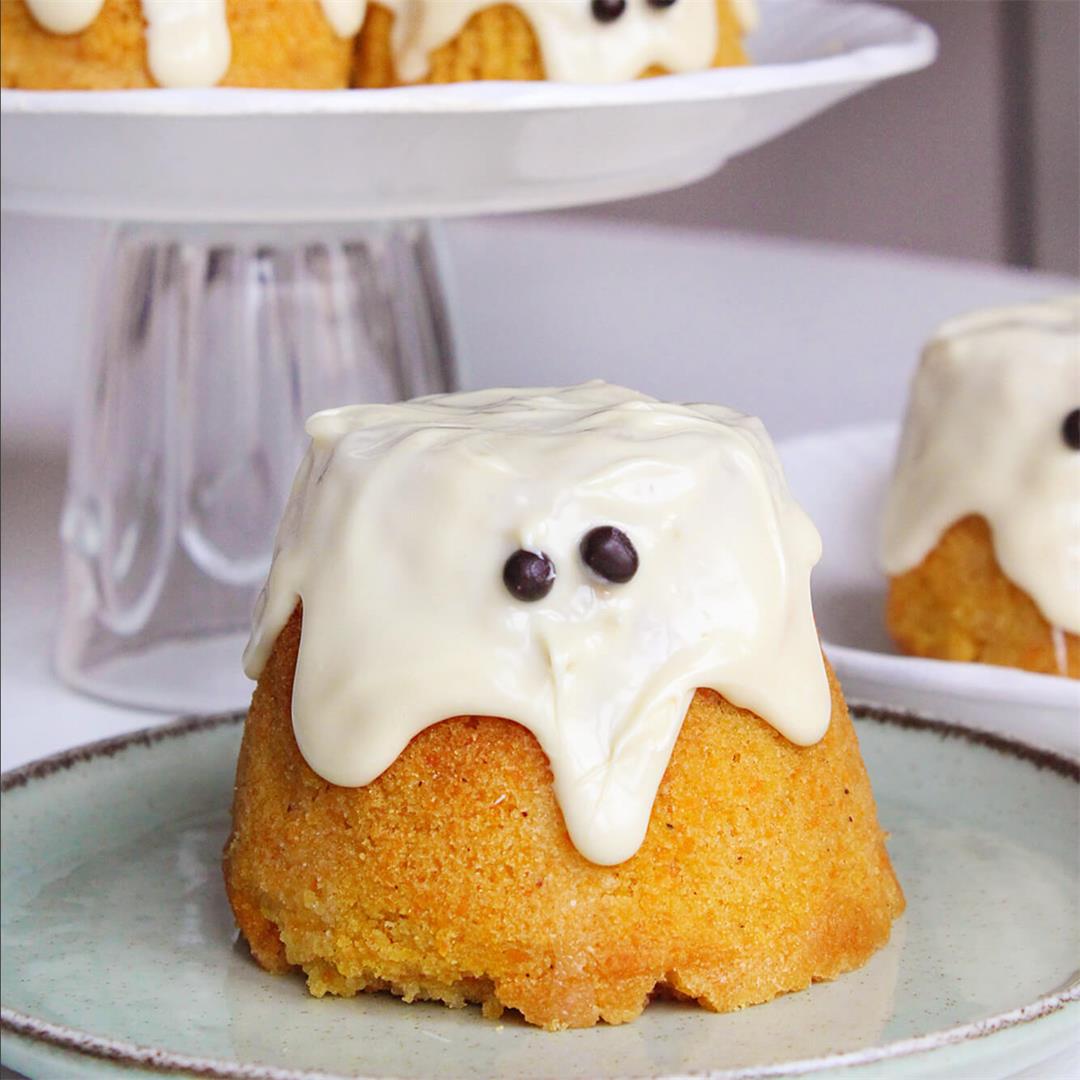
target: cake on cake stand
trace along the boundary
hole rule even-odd
[[[909,16],[874,4],[763,0],[762,27],[747,41],[755,65],[602,86],[547,83],[483,83],[384,90],[307,92],[238,90],[2,93],[2,202],[7,211],[101,219],[114,223],[101,264],[96,324],[87,328],[61,532],[65,551],[65,592],[56,652],[57,670],[71,685],[111,700],[170,711],[210,711],[242,706],[250,692],[238,664],[254,598],[268,566],[271,538],[304,440],[303,421],[313,410],[347,401],[392,399],[448,389],[459,382],[451,336],[452,290],[431,221],[446,216],[562,207],[664,190],[696,180],[866,86],[929,64],[937,49],[933,33]]]

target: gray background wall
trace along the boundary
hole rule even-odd
[[[886,83],[844,103],[792,133],[737,160],[716,176],[683,190],[578,212],[704,229],[731,228],[806,238],[893,247],[946,256],[1038,266],[1072,274],[1080,273],[1080,1],[1066,0],[911,0],[896,4],[934,26],[940,38],[940,59],[925,71]]]

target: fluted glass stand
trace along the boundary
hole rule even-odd
[[[64,598],[55,658],[60,675],[72,686],[116,702],[180,712],[233,708],[244,704],[251,688],[240,671],[240,656],[255,598],[269,564],[275,528],[304,445],[304,419],[318,409],[343,403],[392,400],[449,389],[454,381],[450,340],[440,296],[430,232],[422,225],[386,224],[302,233],[240,229],[205,231],[128,226],[115,228],[100,268],[99,303],[70,452],[68,487],[61,528],[64,556]]]

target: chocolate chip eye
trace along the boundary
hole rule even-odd
[[[626,9],[626,0],[591,0],[591,11],[594,18],[601,23],[610,23],[620,17]]]
[[[639,562],[637,552],[628,536],[620,530],[612,526],[600,526],[592,529],[583,537],[580,546],[581,557],[587,566],[600,577],[610,582],[620,584],[628,582],[637,572]]]
[[[674,5],[677,0],[647,0],[648,5],[656,9],[665,9]]]
[[[509,592],[517,599],[527,602],[540,600],[550,592],[556,577],[555,567],[548,555],[519,549],[508,558],[503,569],[503,581]]]
[[[1075,451],[1080,451],[1080,407],[1068,413],[1064,419],[1061,430],[1063,439],[1068,447]]]

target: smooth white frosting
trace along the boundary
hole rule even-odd
[[[659,783],[695,688],[708,686],[762,717],[795,744],[812,744],[826,732],[832,705],[810,601],[810,571],[820,554],[820,536],[787,489],[774,449],[760,421],[714,405],[668,405],[626,389],[596,382],[559,390],[495,390],[431,397],[395,405],[364,405],[318,413],[307,424],[312,443],[294,483],[245,656],[246,674],[257,679],[281,629],[301,599],[304,621],[291,707],[299,749],[315,771],[335,784],[358,787],[376,778],[420,730],[455,715],[494,715],[517,721],[534,734],[550,760],[557,797],[573,843],[592,862],[611,865],[629,858],[642,842]],[[636,576],[622,586],[603,582],[583,565],[578,545],[589,528],[613,524],[630,537],[641,559]],[[544,599],[529,603],[512,598],[501,579],[504,562],[518,548],[546,553],[557,567],[554,587]]]
[[[102,8],[104,0],[26,0],[27,6],[35,20],[45,29],[57,34],[73,34],[83,31],[96,19]]]
[[[143,13],[147,23],[147,64],[158,86],[174,88],[212,86],[227,74],[231,56],[231,39],[226,19],[225,0],[142,0]]]
[[[1004,573],[1031,596],[1051,625],[1080,634],[1080,452],[1067,447],[1061,431],[1066,414],[1080,406],[1080,296],[977,313],[945,323],[926,347],[913,382],[898,458],[884,517],[881,558],[885,572],[895,576],[918,566],[952,524],[968,515],[982,515],[991,527],[995,554]]]
[[[628,0],[625,11],[611,23],[599,23],[592,14],[589,0],[512,0],[530,21],[541,50],[548,78],[559,81],[608,82],[632,79],[654,63],[676,73],[710,67],[717,46],[719,31],[716,0],[677,0],[671,7],[656,9],[643,0]],[[225,0],[141,0],[148,27],[148,65],[157,84],[164,87],[212,86],[226,74],[231,54],[231,41],[225,16]],[[491,6],[496,0],[379,0],[396,15],[390,36],[396,72],[403,81],[416,82],[428,74],[430,53],[454,37],[477,11]],[[44,28],[64,35],[85,30],[99,14],[104,0],[26,0],[32,15]],[[335,34],[347,38],[358,34],[367,12],[368,0],[319,0],[323,11]],[[748,30],[757,22],[754,0],[735,0],[736,16]]]

